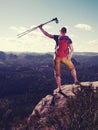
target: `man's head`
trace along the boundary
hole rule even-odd
[[[66,27],[62,27],[60,30],[61,33],[67,33],[67,28]]]

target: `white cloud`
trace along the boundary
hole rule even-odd
[[[82,29],[80,30],[92,31],[92,26],[91,26],[87,24],[78,24],[74,26],[76,27],[74,28]]]
[[[55,43],[54,45],[53,42],[51,39],[48,39],[43,37],[35,38],[35,39],[31,36],[25,36],[25,37],[20,39],[12,38],[0,38],[0,50],[10,52],[44,52],[42,53],[46,52],[44,53],[49,52],[53,52],[54,50]]]
[[[17,27],[15,26],[11,26],[10,29],[13,30],[17,31]]]
[[[98,40],[93,40],[88,42],[91,44],[95,44],[98,45]]]
[[[53,52],[54,50],[55,43],[54,45],[53,40],[49,39],[50,38],[45,37],[39,29],[35,29],[37,30],[30,32],[32,33],[29,33],[26,35],[20,38],[17,38],[17,36],[13,37],[0,37],[0,50],[4,51],[19,52],[44,52],[42,53],[47,52]],[[26,31],[24,30],[28,30],[26,29],[28,28],[20,27],[11,26],[10,29],[16,31],[17,34]],[[49,27],[51,26],[46,26],[47,29],[51,28]]]
[[[19,52],[43,52],[41,53],[50,52],[54,52],[55,45],[55,41],[49,38],[48,38],[42,34],[42,33],[39,29],[35,29],[37,30],[33,31],[30,33],[20,38],[15,37],[11,36],[13,37],[0,37],[0,50],[4,51]],[[98,52],[98,47],[94,46],[97,45],[98,45],[98,40],[87,41],[81,40],[80,37],[73,35],[70,36],[73,38],[73,43],[75,51],[81,52],[79,51],[86,52]],[[17,33],[17,34],[22,32],[26,30],[26,28],[22,27],[16,27],[13,26],[9,28]],[[49,26],[45,26],[47,30],[48,29],[50,28]]]
[[[41,53],[39,52],[45,53],[50,52],[54,52],[55,45],[55,41],[46,37],[42,34],[41,33],[40,31],[36,30],[38,32],[34,32],[30,34],[18,39],[15,37],[5,38],[7,37],[0,38],[0,50],[4,51],[17,52],[37,52]],[[98,52],[98,40],[86,41],[87,42],[77,41],[77,39],[75,43],[75,40],[73,44],[75,52],[77,51],[78,52]],[[36,34],[37,33],[39,34]]]
[[[37,26],[36,25],[32,25],[32,26],[28,28],[29,27],[25,27],[19,26],[21,27],[11,26],[10,29],[16,31],[18,32],[16,33],[21,33],[25,31],[33,28]],[[49,25],[45,25],[45,27],[43,28],[47,29],[51,29],[53,27]],[[35,28],[34,32],[36,30]],[[33,32],[33,31],[32,30],[32,32]]]
[[[72,40],[76,39],[80,39],[80,37],[78,35],[70,34],[70,36],[72,39]]]
[[[98,52],[98,50],[94,45],[90,45],[87,43],[85,43],[85,44],[81,42],[81,44],[79,43],[75,43],[74,46],[74,51],[77,52]]]

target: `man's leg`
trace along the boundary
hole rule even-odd
[[[68,68],[71,72],[72,76],[74,80],[74,83],[78,82],[76,70],[71,60],[70,60],[66,57],[67,58],[62,58],[62,63],[64,63]]]
[[[54,66],[55,64],[54,70],[56,81],[58,89],[61,90],[61,82],[60,71],[61,63],[60,62],[60,58],[58,57],[56,57],[54,61]]]
[[[72,77],[73,75],[74,83],[76,83],[78,82],[76,71],[76,70],[74,67],[71,71]]]
[[[58,89],[61,90],[61,80],[60,76],[56,76],[56,81]]]

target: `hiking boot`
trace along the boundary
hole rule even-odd
[[[78,81],[73,83],[76,85],[80,85],[80,82]]]

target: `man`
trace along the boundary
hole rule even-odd
[[[75,68],[71,60],[73,53],[73,47],[71,39],[66,35],[67,31],[68,30],[64,27],[61,28],[60,33],[59,35],[54,35],[50,34],[43,29],[42,26],[44,25],[40,25],[39,27],[43,34],[50,38],[54,39],[56,43],[56,49],[55,53],[54,66],[55,64],[54,68],[56,79],[57,86],[59,91],[61,91],[61,76],[60,71],[61,63],[65,64],[67,68],[71,71],[72,76],[74,80],[75,85],[76,84],[79,83],[77,79],[76,69]]]

